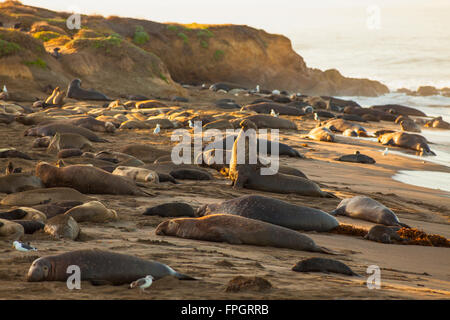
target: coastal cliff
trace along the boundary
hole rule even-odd
[[[70,14],[22,5],[16,1],[7,1],[0,4],[0,53],[0,82],[9,84],[12,89],[17,88],[35,95],[48,85],[65,87],[72,78],[81,78],[85,86],[102,88],[103,92],[119,94],[183,94],[183,88],[177,83],[196,84],[222,82],[230,82],[246,88],[253,88],[257,85],[269,90],[277,89],[313,95],[349,95],[376,96],[389,92],[388,88],[379,82],[366,79],[355,79],[343,77],[337,70],[324,71],[308,68],[302,57],[295,52],[289,39],[281,35],[275,35],[243,25],[196,25],[166,24],[128,18],[81,15],[81,30],[69,30],[65,23]],[[62,58],[56,59],[49,54],[58,46]]]

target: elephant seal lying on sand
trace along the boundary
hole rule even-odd
[[[190,239],[218,242],[226,242],[232,244],[243,244],[261,246],[268,246],[282,248],[287,248],[295,250],[328,253],[333,254],[333,252],[325,248],[317,246],[311,238],[296,231],[286,228],[261,221],[255,220],[233,215],[221,214],[216,214],[198,218],[181,218],[169,220],[161,223],[156,229],[155,234],[161,235],[173,236]]]
[[[334,217],[323,211],[317,209],[296,205],[276,199],[257,195],[248,195],[219,203],[201,206],[196,212],[196,216],[205,216],[219,213],[236,215],[270,223],[291,229],[297,230],[326,232],[332,230],[340,224]]]
[[[342,200],[338,207],[330,214],[335,215],[344,215],[353,218],[370,221],[375,223],[380,224],[391,226],[400,226],[410,228],[409,226],[400,222],[395,213],[382,204],[377,201],[370,198],[366,196],[355,196],[355,197]]]
[[[148,196],[149,194],[141,190],[131,181],[119,176],[114,175],[101,169],[92,166],[84,165],[72,165],[65,167],[58,168],[42,161],[36,167],[36,175],[40,177],[46,187],[70,187],[87,194],[102,194],[125,195]]]
[[[419,155],[423,156],[424,155],[430,155],[434,156],[436,155],[430,148],[428,144],[426,139],[422,136],[417,134],[412,134],[404,132],[394,132],[392,133],[388,133],[382,134],[378,136],[378,142],[384,145],[390,145],[418,151]]]
[[[140,278],[150,275],[156,280],[164,277],[170,275],[182,280],[195,280],[194,278],[177,272],[168,266],[164,264],[154,261],[148,261],[134,256],[98,250],[78,250],[57,255],[41,257],[33,262],[29,269],[27,277],[27,281],[31,282],[50,281],[66,281],[71,274],[67,272],[67,268],[72,265],[76,265],[80,267],[81,280],[90,281],[95,284],[110,284],[117,285],[128,284]]]

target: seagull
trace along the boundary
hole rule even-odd
[[[155,130],[154,128],[153,134],[159,134],[159,133],[161,129],[160,128],[160,124],[157,124]]]
[[[29,244],[22,243],[18,241],[14,241],[13,244],[13,246],[16,250],[24,252],[31,251],[37,251],[37,249],[33,247]]]
[[[388,153],[389,149],[387,148],[382,152],[383,156],[386,156]]]
[[[271,111],[270,115],[274,117],[278,117],[279,115],[279,113],[277,113],[273,110],[275,109],[271,109]]]
[[[3,91],[4,93],[8,93],[6,85],[3,86]]]
[[[195,128],[194,124],[193,124],[192,120],[189,120],[188,123],[190,128]]]
[[[280,91],[278,90],[273,90],[272,93],[274,95],[280,95]]]
[[[135,281],[131,283],[129,288],[131,289],[137,287],[141,288],[141,292],[144,292],[146,288],[150,287],[152,284],[154,278],[150,275],[148,275],[144,278],[142,278]]]
[[[260,93],[260,87],[258,84],[256,87],[256,92],[259,93]]]
[[[320,123],[320,119],[317,113],[314,113],[314,120],[319,121]]]

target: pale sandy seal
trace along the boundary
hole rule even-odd
[[[43,189],[39,189],[26,191],[18,193],[11,194],[3,198],[1,202],[2,205],[17,206],[31,206],[49,203],[54,202],[58,202],[70,200],[75,201],[80,201],[84,202],[89,201],[94,199],[82,194],[78,191],[74,189],[70,188],[45,188]]]
[[[42,183],[41,179],[33,175],[22,173],[14,173],[4,176],[0,176],[0,192],[9,194],[14,193],[35,189],[43,188],[44,184]]]
[[[420,155],[431,155],[435,156],[436,155],[430,148],[428,144],[426,139],[422,136],[417,134],[412,134],[404,132],[394,132],[392,133],[388,133],[382,134],[378,136],[378,142],[384,145],[389,145],[396,146],[408,149],[416,150]]]
[[[12,240],[18,240],[22,238],[24,234],[24,230],[23,226],[15,222],[8,220],[0,219],[0,239],[4,238]]]
[[[412,120],[404,120],[400,121],[400,126],[402,130],[402,131],[415,132],[420,133],[421,131],[420,127]]]
[[[156,229],[155,234],[162,235],[173,236],[190,239],[218,242],[226,242],[232,244],[243,244],[261,246],[267,246],[305,251],[328,253],[333,253],[325,248],[317,246],[312,239],[296,231],[286,228],[261,221],[255,220],[234,215],[221,214],[207,216],[200,218],[182,218],[172,219],[161,223]]]
[[[92,201],[82,205],[74,207],[67,211],[65,214],[74,218],[78,222],[94,222],[98,223],[102,222],[113,221],[118,219],[117,211],[106,208],[101,202],[97,201]]]
[[[80,267],[81,280],[90,281],[96,284],[111,284],[115,285],[128,284],[147,275],[152,275],[155,280],[168,276],[172,276],[182,280],[195,280],[194,278],[177,272],[167,265],[154,261],[149,261],[133,256],[98,250],[78,250],[57,255],[42,257],[34,261],[30,267],[27,277],[27,281],[31,282],[46,281],[66,281],[70,274],[67,273],[67,268],[72,265],[76,265]]]
[[[119,166],[115,168],[115,169],[112,173],[112,174],[129,178],[134,181],[141,182],[159,183],[159,178],[157,172],[147,169],[143,168],[129,167],[123,166]]]
[[[203,216],[222,213],[236,215],[266,222],[296,230],[327,232],[337,227],[339,223],[334,217],[327,213],[317,209],[296,205],[276,199],[257,195],[248,195],[229,200],[219,203],[206,205],[199,208],[196,213],[196,216]]]
[[[297,130],[297,126],[294,122],[290,120],[272,116],[266,115],[254,115],[232,121],[234,127],[239,129],[239,125],[242,120],[250,120],[255,124],[257,128],[263,128],[284,129]]]
[[[148,144],[130,144],[120,149],[120,152],[133,156],[138,159],[144,162],[152,163],[158,158],[162,156],[169,155],[172,153],[170,151],[166,150],[159,149]]]
[[[107,194],[124,195],[147,196],[150,194],[141,190],[131,181],[122,177],[117,176],[96,167],[85,165],[71,165],[60,168],[56,167],[44,162],[40,162],[36,167],[36,175],[40,177],[46,187],[70,187],[87,194]]]
[[[324,127],[318,127],[313,129],[307,134],[308,135],[302,137],[308,138],[313,140],[322,141],[333,142],[335,141],[335,137],[333,133],[328,128]]]
[[[365,220],[380,224],[391,226],[395,226],[410,227],[400,222],[395,213],[382,204],[377,201],[366,196],[355,196],[355,197],[344,199],[333,212],[330,213],[333,215],[343,215],[358,219]]]
[[[300,272],[306,272],[337,273],[352,276],[360,276],[352,271],[350,267],[343,263],[339,261],[332,259],[313,257],[314,258],[309,258],[298,262],[292,269],[293,271]]]
[[[74,240],[78,238],[80,232],[80,228],[75,220],[71,216],[65,215],[58,215],[48,220],[47,221],[43,231],[57,239],[65,239]]]
[[[336,119],[328,121],[323,125],[332,131],[343,132],[347,130],[347,129],[351,129],[357,132],[359,137],[360,136],[365,137],[369,136],[365,128],[358,124],[342,119]]]
[[[92,150],[92,144],[89,140],[82,136],[78,134],[68,133],[56,133],[51,140],[47,149],[47,153],[57,153],[65,149],[77,149],[81,150],[88,151]]]
[[[146,209],[143,215],[148,216],[153,216],[155,215],[165,217],[195,217],[195,213],[193,208],[189,204],[185,203],[177,202],[172,202],[170,203],[166,203],[152,207]]]

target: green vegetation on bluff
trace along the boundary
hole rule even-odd
[[[21,50],[21,48],[18,44],[4,40],[0,39],[0,57],[4,57],[10,55],[11,55]]]
[[[33,34],[33,37],[40,40],[44,42],[46,42],[52,39],[58,38],[62,36],[61,34],[51,31],[42,31]]]
[[[24,61],[23,63],[28,66],[32,66],[40,68],[45,69],[47,66],[46,62],[39,58],[35,59],[37,60],[29,61]]]
[[[142,45],[146,43],[150,40],[150,36],[149,35],[144,29],[142,26],[137,26],[136,29],[133,40],[134,43],[138,45]]]

